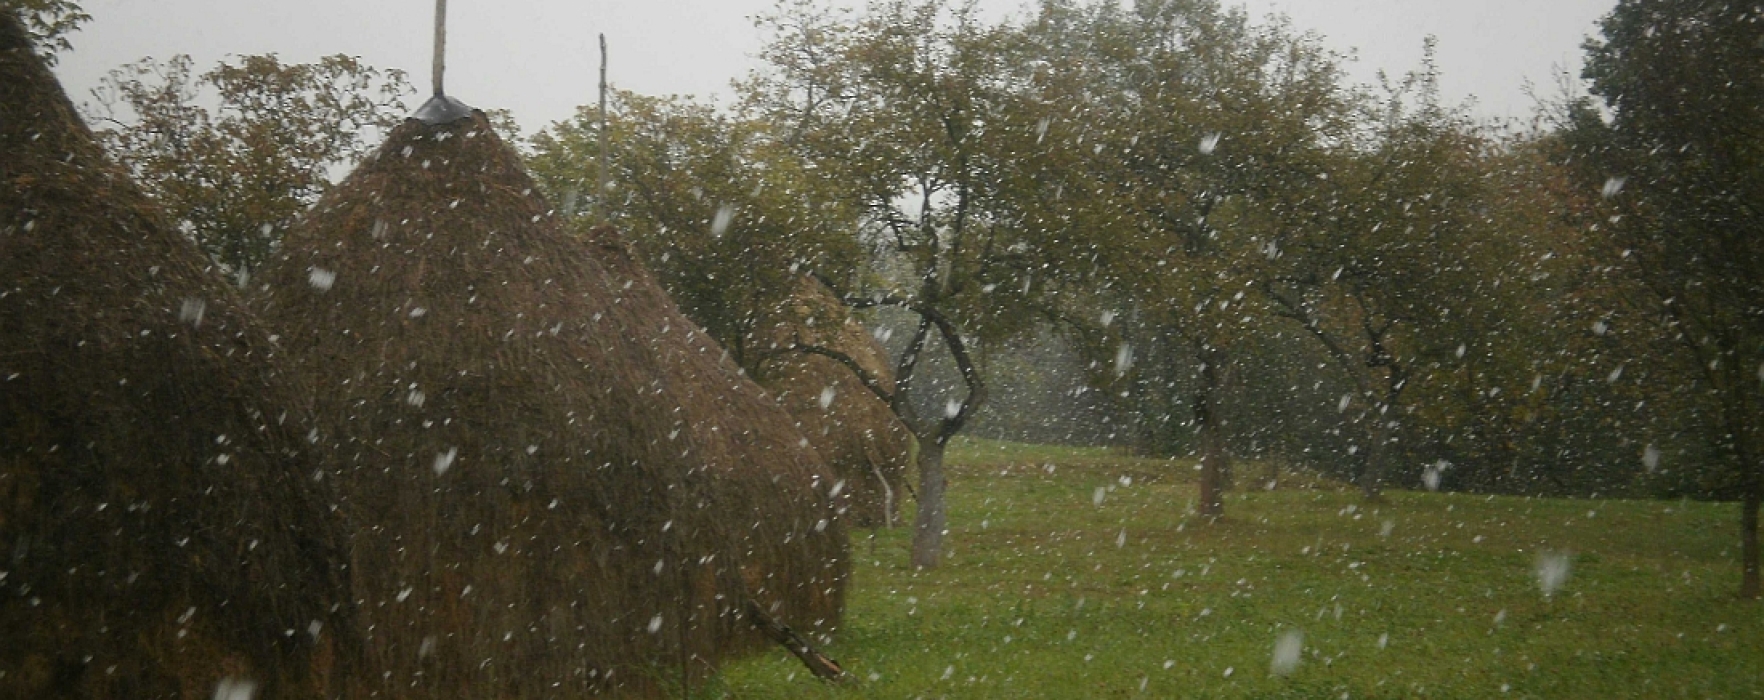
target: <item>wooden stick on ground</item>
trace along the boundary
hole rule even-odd
[[[758,603],[750,599],[746,601],[746,611],[750,621],[769,638],[783,646],[793,654],[818,678],[831,681],[843,681],[849,678],[841,666],[834,660],[817,650],[800,635],[765,612]]]

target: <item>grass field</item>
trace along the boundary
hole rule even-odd
[[[1764,697],[1764,605],[1737,601],[1737,509],[1730,505],[1675,502],[1540,499],[1398,492],[1370,508],[1353,492],[1317,482],[1231,492],[1225,519],[1211,524],[1190,514],[1195,494],[1192,463],[1126,459],[1106,452],[967,441],[951,452],[951,521],[944,567],[919,573],[907,568],[908,531],[854,532],[855,575],[844,628],[828,649],[858,680],[838,687],[818,682],[782,650],[735,664],[695,695],[736,698],[1087,698]],[[1562,574],[1568,574],[1551,596],[1543,595],[1540,572]],[[1280,639],[1294,667],[1273,673]]]

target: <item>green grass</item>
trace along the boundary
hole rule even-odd
[[[1193,516],[1193,463],[1128,458],[1111,452],[971,441],[951,447],[951,523],[944,566],[921,573],[907,568],[908,531],[854,532],[855,572],[844,629],[827,649],[858,680],[842,687],[819,683],[782,650],[731,665],[702,692],[708,698],[1001,698],[1224,697],[1265,698],[1550,697],[1764,697],[1764,605],[1737,601],[1737,513],[1734,506],[1680,502],[1562,500],[1393,492],[1383,504],[1367,507],[1353,492],[1316,481],[1272,491],[1239,489],[1227,498],[1227,518],[1213,524]],[[1536,565],[1542,552],[1571,552],[1571,575],[1553,597],[1541,594]],[[1287,629],[1303,633],[1302,662],[1289,676],[1271,675],[1272,647]]]

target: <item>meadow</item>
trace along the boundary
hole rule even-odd
[[[1764,697],[1764,605],[1738,600],[1737,506],[1696,502],[1531,498],[1395,491],[1373,506],[1341,484],[1289,475],[1273,489],[1265,488],[1262,465],[1240,463],[1225,518],[1212,523],[1194,515],[1193,462],[1136,459],[1097,449],[1054,448],[970,440],[952,446],[947,563],[933,571],[907,568],[908,529],[853,532],[854,576],[844,626],[825,650],[854,676],[848,684],[823,684],[782,650],[734,663],[693,696],[731,698],[1410,698]]]

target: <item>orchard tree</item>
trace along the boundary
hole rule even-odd
[[[349,56],[333,55],[310,64],[285,64],[273,55],[244,56],[197,75],[190,56],[178,55],[164,62],[148,59],[113,70],[94,91],[99,138],[167,212],[172,221],[195,240],[225,272],[243,281],[272,253],[283,234],[341,173],[378,144],[378,136],[403,120],[407,111],[403,98],[413,92],[402,71],[374,69]]]
[[[1350,449],[1358,464],[1354,478],[1366,499],[1378,500],[1386,483],[1387,453],[1401,426],[1404,394],[1430,354],[1435,366],[1460,364],[1470,350],[1453,322],[1473,300],[1462,294],[1464,284],[1476,284],[1468,266],[1491,251],[1479,248],[1488,231],[1482,160],[1489,145],[1462,114],[1440,105],[1430,41],[1422,69],[1390,87],[1384,104],[1367,109],[1363,139],[1336,152],[1327,178],[1316,183],[1327,203],[1287,238],[1277,274],[1268,277],[1263,288],[1281,315],[1293,320],[1324,348],[1353,383],[1354,393],[1341,397],[1338,411],[1348,417],[1359,438]]]
[[[1157,431],[1173,433],[1191,424],[1199,440],[1201,478],[1198,511],[1207,516],[1221,515],[1230,459],[1226,402],[1239,366],[1233,349],[1262,331],[1270,310],[1258,291],[1282,255],[1282,237],[1318,205],[1318,183],[1327,176],[1327,143],[1345,137],[1350,117],[1334,57],[1279,23],[1255,25],[1242,10],[1226,10],[1210,0],[1153,0],[1123,10],[1112,4],[1043,3],[1041,26],[1049,46],[1088,46],[1095,61],[1063,100],[1089,107],[1049,123],[1049,140],[1082,156],[1097,186],[1076,196],[1109,199],[1118,218],[1095,228],[1094,257],[1100,272],[1094,304],[1113,307],[1097,317],[1105,327],[1116,321],[1114,363],[1121,382],[1148,399],[1140,410],[1159,415]],[[1184,397],[1193,415],[1189,422],[1167,418]],[[1178,385],[1190,387],[1191,397],[1176,396]],[[1178,441],[1167,439],[1153,443],[1173,448]],[[1192,366],[1191,383],[1178,377]]]
[[[1567,137],[1588,183],[1607,197],[1610,214],[1603,229],[1622,252],[1623,263],[1657,296],[1668,317],[1663,331],[1695,359],[1720,410],[1709,430],[1724,447],[1733,465],[1727,493],[1741,502],[1742,568],[1741,597],[1760,597],[1759,508],[1764,496],[1764,391],[1764,194],[1764,6],[1717,0],[1623,0],[1600,23],[1601,36],[1588,41],[1584,78],[1610,114],[1608,122],[1588,103],[1580,104]]]
[[[600,194],[600,116],[598,108],[583,107],[575,119],[549,127],[534,138],[528,165],[571,225],[584,229],[606,220],[628,235],[643,260],[686,313],[730,351],[738,365],[754,373],[772,351],[768,336],[755,336],[756,325],[786,301],[802,272],[838,281],[852,276],[861,254],[856,236],[857,217],[829,190],[832,185],[780,142],[776,126],[682,98],[651,98],[618,90],[608,106],[608,194]]]
[[[868,275],[854,284],[836,285],[852,309],[890,307],[913,317],[911,337],[896,361],[896,387],[890,392],[852,362],[845,363],[894,410],[917,438],[920,480],[911,563],[924,569],[937,566],[947,523],[943,454],[987,398],[987,386],[975,350],[978,343],[1000,341],[1033,328],[1033,299],[1055,292],[1037,273],[1038,225],[1018,215],[1009,167],[1037,146],[1036,120],[1023,102],[1025,75],[1036,67],[1013,53],[1010,27],[985,23],[972,4],[935,0],[891,0],[873,3],[861,17],[845,17],[805,1],[787,4],[759,22],[773,35],[761,56],[769,64],[742,87],[754,112],[786,130],[781,141],[805,160],[815,176],[838,184],[837,198],[857,215],[859,238],[875,256]],[[957,368],[964,388],[959,394],[921,396],[916,374],[928,352],[945,351]]]

